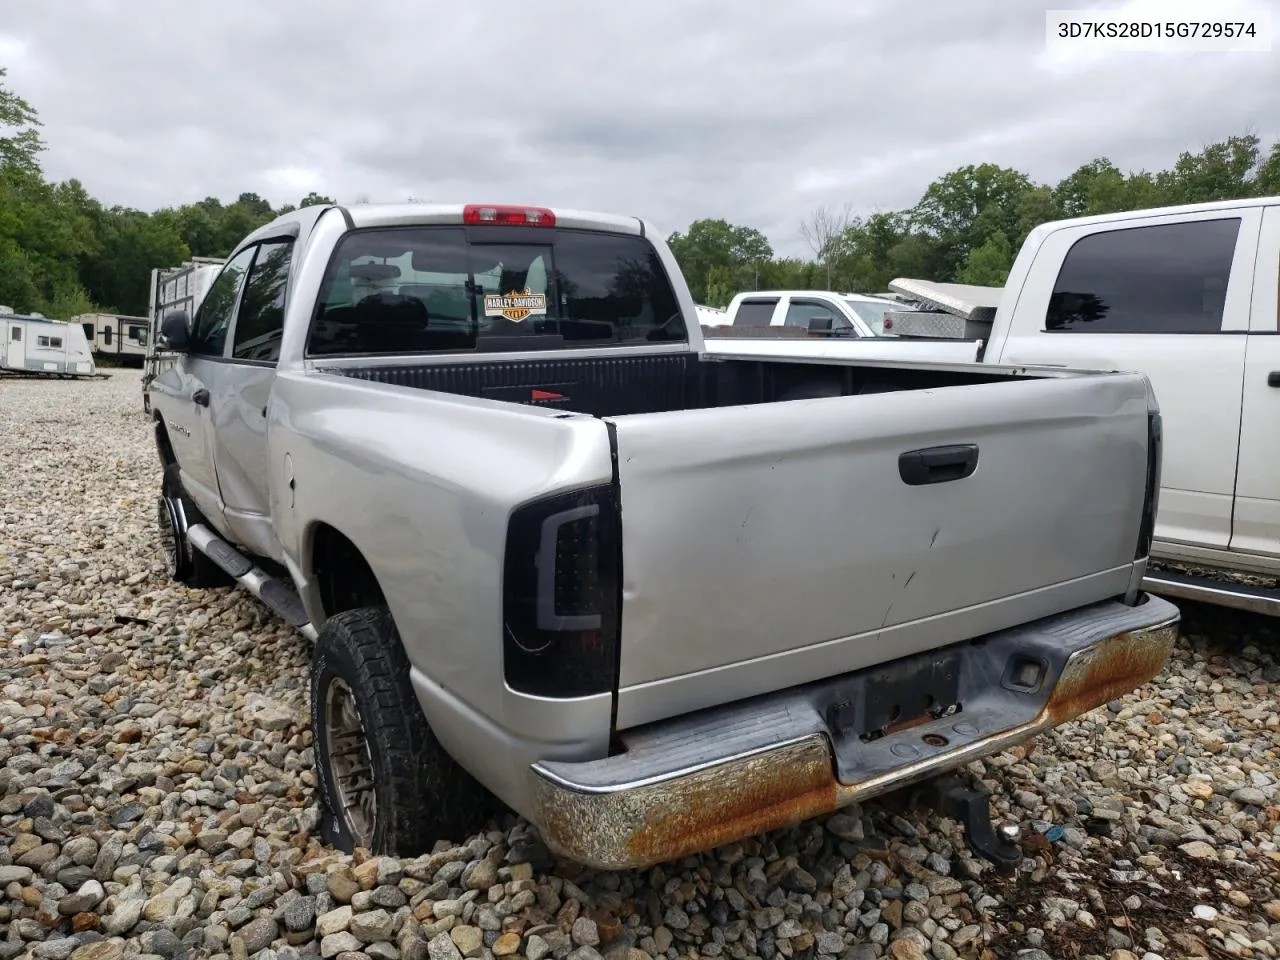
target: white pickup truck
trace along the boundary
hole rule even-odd
[[[976,341],[947,338],[899,338],[884,330],[885,314],[910,309],[895,300],[858,294],[804,290],[772,290],[736,294],[722,315],[700,315],[708,353],[726,355],[773,356],[780,350],[795,358],[961,362],[977,361],[980,347]]]
[[[959,323],[982,336],[953,342],[977,362],[1016,367],[1023,365],[1143,372],[1151,380],[1163,417],[1165,452],[1152,561],[1184,567],[1184,571],[1153,570],[1144,582],[1146,590],[1280,616],[1280,589],[1233,583],[1212,575],[1217,571],[1280,577],[1280,428],[1280,318],[1280,196],[1124,212],[1048,223],[1036,228],[1024,242],[1003,289],[966,288],[895,279],[890,288],[909,293],[946,288],[932,302],[945,306],[948,293],[958,290],[972,303],[990,304],[987,324]],[[794,356],[810,341],[755,340],[755,356]],[[910,335],[880,340],[883,358],[917,359],[907,353]],[[858,343],[840,337],[827,346],[832,357]],[[936,337],[938,326],[915,324]],[[913,324],[892,324],[899,335]],[[721,343],[739,352],[739,340]]]

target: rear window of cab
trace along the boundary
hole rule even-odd
[[[359,229],[343,236],[327,268],[305,350],[312,357],[543,350],[595,346],[642,346],[687,341],[687,332],[674,290],[652,245],[641,237],[560,228],[421,226]]]

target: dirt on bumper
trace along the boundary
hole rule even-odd
[[[839,779],[830,735],[822,730],[656,777],[616,784],[583,786],[539,764],[530,770],[536,821],[548,846],[565,857],[603,869],[639,868],[696,853],[757,834],[794,825],[808,819],[930,777],[1000,751],[1117,698],[1151,680],[1166,663],[1178,634],[1177,609],[1165,604],[1174,614],[1152,625],[1107,635],[1071,653],[1033,718],[853,781]]]

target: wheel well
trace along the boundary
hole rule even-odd
[[[385,604],[385,597],[371,567],[360,551],[346,536],[327,524],[320,524],[315,531],[312,542],[311,567],[324,617],[329,617],[347,610]]]

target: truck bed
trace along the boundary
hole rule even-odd
[[[479,363],[350,366],[330,371],[400,387],[558,408],[568,417],[584,414],[607,421],[621,508],[621,637],[617,671],[616,726],[621,729],[802,683],[970,638],[1123,594],[1131,589],[1148,468],[1148,395],[1143,377],[1124,374],[1076,375],[995,367],[778,361],[670,356],[557,358]],[[920,450],[944,459],[938,474],[920,475]],[[798,390],[830,396],[782,402]]]
[[[599,417],[681,411],[776,402],[796,389],[823,387],[840,396],[1034,379],[1007,367],[865,362],[860,358],[753,358],[724,345],[725,356],[702,358],[691,352],[638,356],[554,357],[532,360],[405,364],[374,362],[323,367],[327,372],[391,385],[479,398],[529,404]]]

